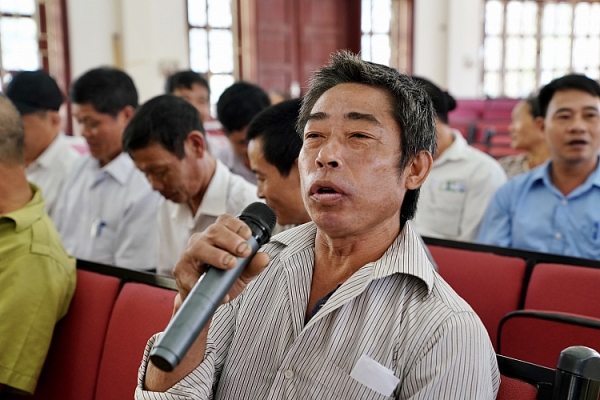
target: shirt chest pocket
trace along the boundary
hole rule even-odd
[[[114,264],[116,233],[116,223],[106,222],[102,220],[96,220],[92,225],[90,232],[90,234],[92,241],[92,251],[94,259],[101,263]]]
[[[326,360],[320,360],[321,366],[316,376],[316,384],[311,389],[311,399],[318,399],[345,400],[381,400],[392,399],[392,397],[386,396],[360,383],[351,377],[349,373],[345,371],[336,365]]]
[[[419,208],[419,218],[428,229],[436,230],[440,235],[451,238],[460,235],[460,227],[467,190],[466,184],[462,181],[434,180],[427,185],[422,194],[423,198],[423,208]]]

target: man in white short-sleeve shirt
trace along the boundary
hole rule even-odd
[[[46,202],[46,210],[53,219],[57,198],[66,175],[72,163],[79,158],[79,154],[68,142],[64,135],[60,133],[60,121],[59,110],[64,100],[63,95],[55,80],[44,71],[22,71],[15,75],[6,89],[6,95],[13,103],[20,113],[25,135],[24,140],[24,156],[27,180],[39,186]]]
[[[75,163],[67,176],[58,201],[55,221],[66,250],[76,258],[138,270],[154,270],[156,266],[156,250],[158,238],[156,226],[156,214],[160,195],[153,191],[148,181],[135,167],[129,155],[122,152],[122,135],[125,127],[133,115],[138,104],[137,91],[132,79],[123,71],[109,67],[90,70],[77,79],[70,88],[70,99],[73,104],[73,115],[82,126],[82,133],[88,144],[90,152]]]
[[[239,214],[249,204],[259,200],[256,194],[256,187],[241,177],[232,173],[219,161],[214,158],[208,150],[204,129],[198,112],[194,106],[182,98],[171,95],[163,95],[152,99],[142,106],[125,130],[123,141],[125,150],[131,154],[136,166],[148,177],[154,189],[160,192],[164,198],[160,204],[158,214],[158,231],[159,237],[158,260],[158,274],[170,275],[179,256],[185,249],[189,239],[195,232],[201,232],[215,221],[222,214]]]

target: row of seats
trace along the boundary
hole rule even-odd
[[[145,345],[151,335],[164,329],[171,316],[176,291],[137,282],[130,282],[114,276],[78,269],[77,274],[77,287],[68,314],[56,326],[53,340],[33,399],[54,400],[133,399],[138,370]],[[118,275],[120,268],[114,268]],[[21,398],[15,395],[14,400]]]
[[[588,262],[588,266],[533,261],[517,254],[509,255],[500,255],[489,252],[492,246],[480,246],[485,249],[477,249],[477,245],[471,244],[472,250],[429,244],[429,248],[439,268],[439,273],[473,308],[483,322],[498,353],[549,367],[555,367],[561,349],[574,345],[582,345],[600,350],[600,263]]]

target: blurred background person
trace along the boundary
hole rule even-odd
[[[57,202],[56,225],[67,251],[77,258],[127,268],[150,271],[155,270],[158,235],[156,227],[156,216],[160,195],[154,191],[146,178],[135,166],[130,156],[122,151],[122,135],[126,125],[132,118],[138,105],[138,94],[133,81],[128,74],[115,68],[103,67],[87,71],[71,85],[70,94],[74,117],[82,126],[82,135],[89,145],[90,153],[80,158],[71,168]]]
[[[37,71],[24,71],[16,74],[6,89],[6,94],[20,113],[24,131],[24,157],[27,179],[39,187],[46,202],[46,210],[53,219],[57,199],[65,177],[72,163],[79,158],[79,154],[68,142],[64,135],[60,131],[61,121],[59,110],[64,101],[64,97],[55,80],[42,70]]]
[[[66,314],[75,290],[76,278],[75,260],[67,254],[62,245],[59,235],[44,209],[44,200],[39,188],[27,182],[23,154],[24,133],[18,112],[6,97],[0,95],[0,283],[2,292],[0,299],[0,399],[3,392],[15,392],[21,394],[33,394],[52,339],[55,324]]]
[[[301,196],[300,178],[298,168],[298,158],[302,145],[302,140],[296,130],[296,126],[302,99],[294,99],[281,102],[264,110],[253,119],[248,128],[246,136],[248,143],[248,154],[251,168],[257,179],[257,196],[266,200],[266,204],[274,210],[277,216],[277,223],[288,228],[311,221]]]
[[[159,204],[157,222],[159,241],[157,270],[159,274],[170,275],[180,255],[185,249],[189,239],[194,233],[201,232],[216,221],[221,214],[239,214],[250,204],[259,200],[256,194],[256,187],[241,177],[230,172],[220,161],[215,159],[207,148],[204,129],[198,113],[190,103],[181,98],[171,95],[162,95],[149,100],[138,111],[127,126],[123,135],[123,147],[131,156],[137,168],[143,172],[151,183],[154,190],[159,191],[163,198]]]
[[[506,175],[497,161],[490,156],[468,145],[466,140],[459,131],[452,129],[448,124],[448,112],[457,107],[453,97],[425,78],[413,77],[415,81],[423,87],[431,99],[436,115],[437,150],[434,155],[434,162],[430,173],[422,187],[416,217],[411,223],[422,236],[426,236],[463,241],[475,241],[483,217],[489,203],[497,190],[506,180]]]
[[[217,116],[230,143],[231,147],[217,150],[214,155],[218,158],[234,173],[240,175],[250,182],[256,185],[256,178],[250,167],[247,150],[248,144],[246,138],[247,128],[253,118],[261,111],[270,106],[270,100],[266,92],[257,85],[242,81],[234,83],[223,92],[217,101]]]
[[[516,149],[525,150],[526,153],[518,155],[512,155],[501,158],[499,162],[509,178],[528,171],[545,162],[550,156],[550,151],[546,142],[541,122],[543,119],[537,97],[533,96],[517,103],[512,111],[512,121],[509,127],[512,138],[511,146]]]

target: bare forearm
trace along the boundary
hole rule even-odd
[[[150,361],[148,363],[144,383],[145,390],[160,392],[164,392],[170,388],[194,370],[197,366],[201,364],[204,359],[206,348],[208,330],[210,324],[208,324],[191,347],[179,365],[172,372],[166,372],[159,369]]]

